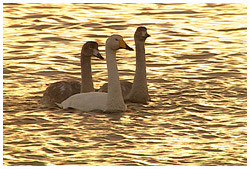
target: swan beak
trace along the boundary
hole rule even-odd
[[[123,40],[119,40],[119,45],[120,49],[126,49],[132,51],[134,51],[134,49],[128,46]]]
[[[146,34],[146,38],[149,37],[151,36],[147,33]]]
[[[93,52],[93,56],[97,57],[98,58],[103,60],[104,59],[96,48],[95,50],[94,48]]]

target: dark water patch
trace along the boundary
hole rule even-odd
[[[17,144],[26,145],[31,144],[31,145],[35,143],[36,143],[36,142],[24,140],[20,140],[22,141],[10,141],[5,143],[8,144],[19,145]]]
[[[49,77],[51,76],[58,75],[61,73],[58,71],[54,71],[48,70],[50,71],[42,70],[44,71],[40,71],[32,73],[28,73],[28,74],[33,75],[39,76],[37,75]]]
[[[114,157],[114,155],[108,154],[103,154],[101,155],[100,155],[97,157],[102,159],[103,158],[110,158]]]
[[[70,146],[66,147],[55,147],[58,149],[65,152],[76,152],[81,151],[81,148],[73,146]]]
[[[139,9],[143,11],[154,10],[154,9],[149,7],[145,7],[143,8]]]
[[[225,126],[227,128],[231,128],[229,129],[233,128],[246,127],[246,123],[241,123],[239,124],[233,124]]]
[[[29,29],[41,30],[53,27],[53,25],[35,25],[37,26],[33,26],[26,28]]]
[[[33,48],[33,46],[24,45],[22,46],[17,46],[14,48],[20,49],[24,49]]]
[[[95,31],[104,31],[104,29],[102,28],[93,28],[90,30]],[[71,29],[72,29],[72,28],[71,27]]]
[[[68,27],[69,26],[73,26],[77,25],[77,23],[65,22],[64,21],[63,26]]]
[[[34,19],[33,22],[41,22],[39,23],[44,22],[42,20],[38,19]]]
[[[36,34],[32,34],[26,33],[28,34],[23,34],[20,36],[36,36]]]
[[[196,93],[198,94],[185,93],[187,94],[182,94],[182,97],[191,98],[202,98],[201,94]]]
[[[208,48],[200,47],[198,48],[194,48],[197,50],[209,51],[213,49],[212,48]]]
[[[227,126],[224,124],[218,123],[216,124],[209,124],[203,125],[203,127],[208,128],[216,128],[223,127]]]
[[[74,129],[66,128],[62,129],[55,129],[54,131],[50,132],[47,133],[50,135],[67,135],[72,134],[73,131],[74,133]]]
[[[236,42],[230,41],[220,41],[221,43],[230,44],[234,43]]]
[[[23,19],[23,17],[21,16],[19,17],[4,17],[4,19],[8,19],[15,20]]]
[[[4,122],[4,125],[17,125],[32,124],[36,124],[48,122],[49,121],[38,117],[32,117],[34,118],[30,117],[23,117],[25,118],[17,119],[13,119],[13,121]]]
[[[223,150],[212,148],[205,148],[201,150],[207,151],[214,152],[222,152]]]
[[[90,163],[86,160],[82,160],[76,159],[74,160],[67,160],[63,162],[58,163],[57,165],[87,165]]]
[[[179,32],[171,30],[168,30],[163,33],[170,34],[178,34]]]
[[[184,30],[192,32],[198,32],[194,30],[189,28],[181,28]]]
[[[247,53],[241,52],[243,53],[239,52],[236,52],[238,53],[235,53],[228,55],[229,57],[232,56],[242,56],[246,54]]]
[[[12,166],[44,166],[47,164],[45,162],[37,161],[28,161],[26,162],[7,162]]]
[[[214,73],[202,73],[202,75],[214,77],[237,77],[242,76],[242,73],[238,73],[226,72],[216,72]]]
[[[47,18],[55,21],[56,21],[60,23],[62,22],[64,22],[57,17],[58,16],[52,16],[54,17],[49,17]]]
[[[177,6],[181,5],[179,6],[186,4],[184,3],[153,3],[156,5],[160,7],[170,6],[174,5],[172,6]]]
[[[198,129],[199,130],[194,130],[193,128],[190,130],[185,130],[186,133],[195,134],[193,135],[202,134],[209,134],[210,132],[210,131]],[[195,125],[195,127],[196,127],[196,126]]]
[[[92,4],[88,4],[91,9],[104,10],[116,10],[116,8],[107,7],[101,6],[92,6]]]
[[[88,23],[80,25],[83,27],[92,27],[90,28],[97,27],[102,27],[103,25],[99,23]]]
[[[96,34],[86,34],[85,37],[96,38],[107,38],[108,36],[109,35]]]
[[[20,41],[23,43],[33,43],[31,44],[36,43],[40,43],[42,41],[34,40],[28,40],[26,41]]]
[[[68,16],[61,16],[61,18],[71,20],[77,20],[75,18]]]
[[[61,140],[65,142],[72,142],[72,139],[68,137],[64,137],[63,136],[59,137],[56,139]]]
[[[7,28],[20,28],[27,27],[27,28],[32,25],[27,25],[21,24],[23,25],[18,24],[14,24],[12,25],[11,25]]]
[[[116,23],[123,23],[127,21],[119,20],[113,20],[111,21],[104,21],[103,23],[109,24]],[[105,18],[105,20],[106,20],[106,19]]]
[[[51,14],[30,14],[22,17],[25,19],[30,18],[41,18],[45,17],[54,16]]]
[[[203,7],[213,7],[211,8],[222,7],[227,6],[230,4],[224,3],[207,3],[203,5],[205,6]]]
[[[111,141],[119,141],[124,139],[126,138],[121,135],[116,134],[114,133],[110,133],[112,134],[108,134],[108,135],[104,137],[107,139]]]
[[[50,149],[50,148],[43,147],[42,150],[43,151],[50,154],[53,153],[60,153],[58,151]]]
[[[180,56],[175,57],[174,55],[174,57],[178,59],[208,59],[212,57],[218,55],[215,53],[211,53],[207,51],[205,51],[200,54],[187,54]]]
[[[206,122],[213,121],[213,120],[203,117],[196,115],[186,115],[188,116],[184,116],[183,119],[185,118],[186,119],[190,119],[194,121],[202,122]]]
[[[43,155],[26,155],[22,157],[28,159],[33,159],[42,160],[47,159],[47,157]]]
[[[213,110],[217,107],[212,106],[208,106],[199,104],[193,104],[192,106],[198,109],[207,110]]]
[[[22,3],[3,3],[3,6],[17,6],[22,5]]]
[[[9,74],[17,72],[15,71],[17,70],[9,70],[12,69],[17,69],[15,68],[3,68],[3,74]],[[18,68],[20,68],[19,66]],[[3,82],[3,84],[4,84],[4,83]]]
[[[193,112],[204,113],[208,111],[206,110],[202,110],[192,107],[185,107],[184,109],[188,111]]]
[[[186,156],[169,156],[169,158],[176,159],[189,159],[195,157],[194,155],[188,155]]]
[[[228,108],[235,110],[246,110],[241,112],[245,112],[247,110],[241,107],[233,106],[235,107],[229,106]]]
[[[82,27],[78,26],[72,26],[67,29],[82,29]],[[63,29],[63,27],[59,27],[59,29]],[[57,26],[56,30],[58,28]],[[94,28],[93,31],[95,31]]]
[[[211,135],[210,133],[210,135],[206,134],[204,134],[200,137],[207,139],[215,139],[219,138],[219,137],[215,135]],[[208,151],[209,151],[209,150],[208,149]],[[216,151],[216,150],[215,149],[215,151]]]
[[[48,41],[75,41],[73,40],[64,38],[56,37],[43,37],[45,38],[41,38],[41,40]]]
[[[118,30],[124,30],[128,28],[128,26],[126,25],[110,25],[108,26],[103,26],[103,28],[108,28]]]
[[[183,11],[179,10],[181,11],[174,11],[164,12],[166,11],[162,12],[144,12],[134,14],[136,15],[155,15],[170,14],[191,14],[204,13],[202,12],[198,12],[191,10],[181,10]]]
[[[27,131],[34,132],[40,132],[50,130],[54,128],[43,128],[41,129],[27,129]]]
[[[60,127],[62,124],[58,123],[59,124],[49,123],[40,123],[42,124],[38,124],[42,127],[43,127],[47,130],[48,129],[52,129]]]
[[[181,128],[180,126],[177,126],[170,123],[162,123],[162,124],[159,124],[159,126],[164,128],[168,128],[168,129],[183,129],[183,128]],[[185,129],[185,128],[184,129]]]
[[[222,31],[226,32],[235,31],[247,30],[247,27],[241,27],[243,28],[239,28],[225,29],[220,29],[216,31]]]
[[[39,3],[39,5],[31,7],[33,8],[42,9],[61,9],[61,7],[52,6],[52,4],[47,3],[49,4],[43,3]],[[50,16],[52,15],[47,14]]]

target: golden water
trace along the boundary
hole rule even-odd
[[[4,122],[3,130],[4,148],[3,157],[4,165],[247,165],[247,86],[246,82],[247,66],[247,23],[246,4],[111,4],[37,4],[4,4],[3,73],[3,100]],[[80,79],[80,65],[79,56],[82,44],[89,40],[97,41],[100,45],[101,54],[105,57],[104,46],[106,38],[112,34],[117,33],[122,35],[127,44],[134,48],[133,34],[138,26],[146,26],[151,37],[146,40],[146,52],[148,85],[151,100],[147,105],[133,104],[128,104],[128,111],[120,114],[88,113],[75,110],[62,110],[58,108],[45,108],[38,103],[47,84],[61,80],[70,79]],[[117,54],[119,67],[120,79],[133,80],[135,65],[135,52],[119,50]],[[107,81],[106,61],[93,58],[93,78],[96,89]]]

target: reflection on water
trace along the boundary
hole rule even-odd
[[[246,147],[247,137],[246,123],[247,109],[246,97],[247,91],[246,79],[247,67],[246,35],[247,31],[246,20],[246,5],[241,4],[113,4],[4,4],[4,55],[3,59],[4,129],[4,165],[247,165],[247,151]],[[45,108],[38,104],[46,84],[65,79],[80,79],[80,65],[79,56],[81,47],[83,43],[90,40],[97,41],[100,45],[101,54],[105,56],[104,45],[106,38],[113,33],[121,34],[130,47],[134,47],[133,34],[138,26],[146,26],[151,37],[146,42],[147,71],[148,83],[151,100],[148,105],[128,104],[128,111],[120,114],[89,113],[72,110],[61,110],[57,108]],[[118,59],[120,79],[133,80],[135,65],[135,53],[122,50],[118,54]],[[93,80],[97,88],[107,81],[106,62],[93,58]]]

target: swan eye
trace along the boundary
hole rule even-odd
[[[118,41],[118,39],[116,39],[114,40]]]

